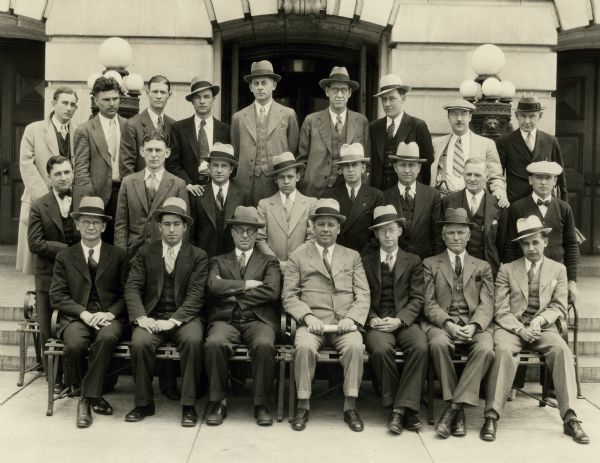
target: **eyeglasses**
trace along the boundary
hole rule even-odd
[[[341,88],[335,87],[329,87],[329,89],[334,95],[338,95],[336,94],[340,93],[345,96],[346,95],[348,95],[350,91],[350,89],[346,87]]]
[[[101,220],[93,220],[85,219],[80,221],[80,222],[84,228],[90,228],[88,227],[92,226],[95,228],[100,228],[101,226],[104,222]]]
[[[238,226],[237,226],[232,228],[232,229],[235,233],[240,235],[242,236],[245,234],[249,235],[247,236],[252,236],[256,234],[257,233],[257,229],[250,227],[246,228]]]

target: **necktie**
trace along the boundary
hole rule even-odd
[[[550,200],[545,200],[537,199],[536,204],[539,206],[544,206],[548,207],[550,203]]]
[[[393,271],[393,263],[394,265],[393,258],[393,254],[391,253],[387,253],[386,258],[386,263],[390,271]]]
[[[238,260],[240,272],[240,275],[243,277],[245,273],[246,263],[246,259],[245,252],[242,252],[239,257]]]
[[[408,206],[412,208],[413,196],[412,198],[410,187],[408,186],[405,187],[404,198]]]
[[[395,124],[393,119],[391,119],[391,123],[388,128],[387,128],[385,137],[386,141],[390,142],[393,140],[394,136],[395,128]]]
[[[534,278],[535,274],[535,269],[536,263],[532,261],[531,266],[528,272],[528,283],[531,284]]]
[[[462,144],[461,137],[458,137],[454,146],[453,174],[458,177],[462,177],[464,169],[464,156]]]
[[[68,196],[69,197],[73,196],[72,195],[72,191],[73,190],[69,189],[68,190],[61,192],[58,193],[59,198],[62,199],[63,199]]]
[[[528,132],[526,138],[526,144],[530,152],[533,152],[534,150],[534,142],[533,137],[531,132]]]
[[[217,206],[220,211],[223,209],[224,205],[224,200],[223,191],[222,187],[219,187],[216,198],[217,198]]]
[[[324,248],[323,251],[323,262],[329,274],[331,275],[331,267],[327,258],[328,254],[328,248]]]
[[[95,259],[94,261],[93,255],[94,253],[94,249],[89,249],[88,256],[88,266],[89,270],[93,272],[94,271],[97,269],[98,264]]]
[[[110,154],[113,161],[115,161],[117,154],[117,130],[116,123],[115,119],[111,119],[109,123],[109,128],[108,139],[107,141],[109,154]]]
[[[265,110],[264,106],[261,105],[259,110],[259,114],[258,121],[261,126],[264,125],[265,119]]]
[[[164,130],[163,118],[162,115],[159,115],[157,121],[157,128],[156,126],[157,131],[161,132],[165,131]]]
[[[284,204],[284,208],[286,219],[289,222],[291,216],[292,208],[292,203],[289,195],[286,195],[285,201]]]
[[[165,268],[168,274],[170,274],[173,272],[175,264],[175,260],[174,248],[170,246],[168,246],[167,251],[164,258],[165,266]]]
[[[350,190],[350,199],[353,203],[355,199],[356,198],[355,194],[355,190],[356,189],[352,188]]]
[[[63,140],[67,140],[66,139],[68,135],[68,129],[66,124],[61,124],[60,133]]]
[[[341,134],[343,127],[342,119],[341,115],[337,115],[336,121],[335,128],[338,134]]]
[[[199,164],[204,158],[208,156],[209,152],[209,147],[208,140],[205,128],[206,122],[205,120],[201,120],[200,127],[198,130],[197,139],[198,144]]]
[[[478,207],[476,198],[477,197],[473,196],[471,198],[471,206],[470,204],[471,215],[474,216],[477,212]]]
[[[462,265],[461,261],[460,256],[456,255],[455,258],[455,273],[459,278],[462,273]]]
[[[156,174],[152,173],[150,177],[148,178],[148,182],[147,186],[149,195],[150,203],[152,203],[155,197],[157,189],[157,181]]]

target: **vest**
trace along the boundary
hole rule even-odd
[[[337,170],[333,167],[333,163],[339,159],[341,146],[346,143],[347,135],[348,117],[349,115],[347,111],[346,116],[346,120],[339,135],[335,127],[335,125],[329,117],[331,138],[332,154],[332,161],[331,173],[328,182],[328,187],[332,187],[335,183],[337,179]]]
[[[535,263],[538,267],[538,268],[532,282],[528,284],[528,305],[522,315],[522,322],[527,325],[536,315],[540,307],[539,290],[540,272],[539,263]]]
[[[449,309],[449,314],[452,319],[460,325],[467,324],[469,321],[469,307],[464,297],[463,288],[463,282],[462,273],[459,278],[453,270],[453,288],[451,302]],[[463,273],[464,271],[464,265],[463,267]]]
[[[394,283],[393,276],[393,272],[390,271],[386,262],[381,262],[381,293],[379,307],[380,309],[378,315],[380,318],[389,317],[395,317]]]
[[[412,221],[414,210],[414,206],[415,196],[413,196],[411,204],[407,203],[404,197],[405,186],[398,183],[397,182],[396,187],[397,189],[400,184],[402,188],[397,190],[400,192],[400,205],[402,210],[403,218],[404,216],[408,222]],[[408,227],[406,227],[406,228],[408,232]],[[408,226],[411,224],[407,224]]]
[[[163,280],[163,286],[161,294],[155,310],[152,312],[152,317],[156,319],[169,319],[172,313],[173,313],[177,310],[174,291],[174,279],[175,269],[170,275],[167,271],[164,265],[164,258],[163,261],[163,271],[164,275]]]
[[[154,199],[156,195],[156,191],[152,192],[145,184],[145,189],[146,197],[148,204],[149,208],[151,209]]]
[[[57,129],[53,122],[52,124],[57,140],[59,150],[59,154],[64,157],[71,160],[70,145],[70,138],[68,133],[66,139],[63,139],[60,133]]]
[[[101,311],[101,303],[96,284],[97,266],[96,269],[91,269],[88,265],[88,269],[91,282],[91,287],[86,306],[86,310],[92,313],[95,313]]]
[[[471,236],[467,245],[467,253],[479,259],[485,260],[484,245],[485,240],[484,233],[484,229],[485,194],[480,203],[475,215],[472,215],[468,204],[465,205],[471,222],[475,223],[475,227],[471,227]]]
[[[229,194],[225,199],[225,204],[222,210],[219,210],[215,199],[211,189],[210,193],[214,204],[215,213],[216,231],[216,255],[224,254],[224,237],[226,225],[225,220],[225,206],[227,202]]]
[[[267,144],[267,131],[270,112],[266,115],[263,122],[261,125],[257,114],[256,121],[256,155],[254,167],[254,174],[257,178],[262,173],[264,176],[270,172],[268,155]]]

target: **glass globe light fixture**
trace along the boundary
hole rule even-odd
[[[130,44],[125,40],[119,37],[112,37],[105,40],[100,47],[99,52],[100,59],[103,65],[108,69],[124,69],[132,63],[133,59],[133,53]]]
[[[143,88],[144,84],[144,80],[143,80],[142,76],[136,73],[130,73],[129,75],[125,76],[124,81],[124,85],[128,93],[132,93],[131,92],[139,94]]]
[[[95,82],[98,78],[102,76],[102,74],[98,72],[90,75],[87,80],[87,87],[91,90],[93,87]]]
[[[459,90],[460,95],[464,98],[476,98],[480,90],[480,84],[472,80],[466,80],[461,83]]]
[[[515,86],[512,82],[508,81],[502,81],[501,83],[500,98],[505,99],[511,99],[515,96],[516,90]]]
[[[115,79],[119,84],[122,92],[123,90],[123,79],[120,73],[115,70],[109,70],[104,73],[104,77],[108,77],[107,78],[111,77]]]
[[[473,71],[478,75],[485,75],[494,76],[499,74],[505,66],[505,57],[503,52],[498,46],[491,44],[484,44],[477,48],[473,53],[471,61]]]
[[[500,96],[502,86],[500,81],[494,77],[490,77],[483,82],[481,87],[483,94],[487,97],[495,98]]]

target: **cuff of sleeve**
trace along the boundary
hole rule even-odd
[[[170,321],[176,324],[178,327],[182,325],[182,322],[179,321],[171,317],[169,320]]]

